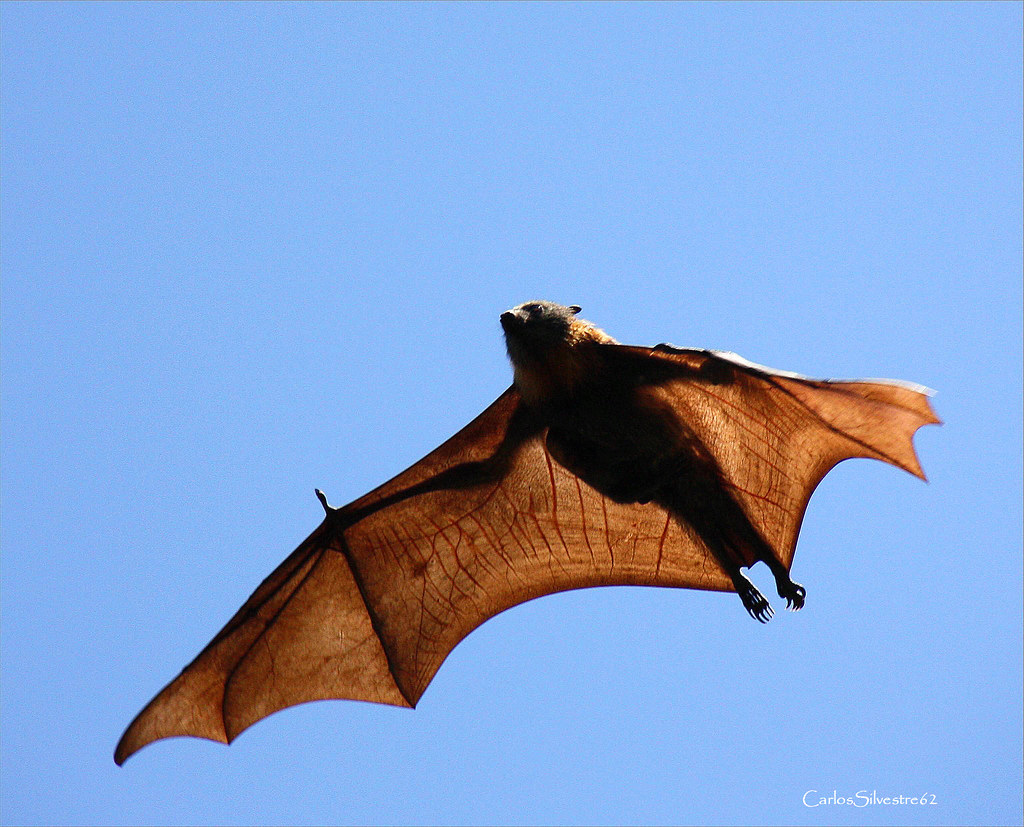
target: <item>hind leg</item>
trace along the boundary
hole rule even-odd
[[[785,567],[773,555],[768,559],[764,560],[770,568],[775,578],[778,594],[787,601],[787,608],[793,611],[798,611],[804,606],[806,591],[804,587],[791,579]]]
[[[742,508],[725,489],[719,474],[698,473],[701,469],[697,467],[679,476],[672,486],[667,486],[657,493],[655,501],[667,508],[681,523],[693,528],[729,577],[745,608],[752,617],[762,623],[768,622],[774,613],[767,599],[741,571],[741,566],[748,567],[758,560],[768,561],[779,583],[779,571],[785,573],[785,569],[776,559],[773,551],[751,524]],[[788,581],[788,574],[786,580],[793,588],[780,589],[780,594],[793,604],[794,599],[802,606],[802,588]]]
[[[752,618],[766,624],[772,617],[774,613],[768,601],[755,585],[741,571],[738,555],[730,553],[731,545],[717,532],[707,531],[703,536],[710,550],[730,578],[745,608]]]

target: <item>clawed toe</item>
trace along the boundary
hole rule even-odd
[[[772,617],[774,613],[768,601],[752,584],[749,584],[739,593],[744,606],[752,618],[762,623],[767,623]]]
[[[748,611],[752,617],[762,623],[766,623],[772,618],[774,613],[770,605],[766,600],[764,603],[756,606],[757,607],[748,607]]]
[[[804,606],[806,591],[800,584],[791,581],[779,588],[779,592],[780,596],[786,599],[788,609],[792,611],[798,611]]]

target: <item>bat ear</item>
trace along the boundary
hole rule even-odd
[[[568,308],[573,315],[579,314],[582,310],[581,306],[576,305],[572,305]]]

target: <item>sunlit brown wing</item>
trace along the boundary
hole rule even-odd
[[[553,592],[598,585],[654,585],[732,591],[732,583],[696,533],[657,506],[612,503],[555,462],[545,448],[543,430],[533,426],[512,388],[467,427],[395,479],[327,517],[324,523],[265,581],[211,644],[141,712],[123,736],[114,758],[120,763],[150,741],[174,735],[193,735],[229,742],[249,725],[279,709],[313,699],[346,698],[409,706],[416,703],[450,650],[480,623],[509,607]],[[937,421],[920,390],[886,383],[826,383],[775,373],[717,355],[695,351],[660,352],[615,346],[616,352],[642,358],[639,368],[658,378],[645,391],[666,397],[704,441],[727,473],[749,517],[788,566],[804,509],[815,484],[839,460],[856,455],[883,459],[921,475],[909,438],[921,424]]]
[[[410,706],[391,675],[389,664],[344,548],[344,526],[333,513],[265,580],[209,645],[139,713],[124,733],[114,753],[118,765],[148,743],[169,736],[190,735],[227,743],[255,722],[280,709],[306,701],[340,698]],[[374,502],[396,488],[416,484],[449,466],[484,458],[501,442],[519,397],[508,391],[471,424],[411,468],[356,503]]]
[[[386,660],[345,557],[337,551],[336,533],[325,521],[257,590],[209,645],[137,715],[122,737],[114,754],[118,765],[151,741],[178,735],[190,735],[227,743],[251,724],[281,708],[311,700],[339,697],[400,705],[407,705],[391,678]]]
[[[732,353],[698,350],[668,349],[661,351],[619,345],[617,349],[643,359],[655,359],[684,369],[676,376],[672,370],[653,373],[661,379],[651,391],[668,401],[719,462],[732,489],[751,521],[788,569],[791,565],[801,521],[812,492],[827,472],[843,459],[859,457],[880,459],[925,479],[913,446],[912,436],[923,425],[940,423],[929,403],[930,392],[922,386],[890,380],[817,380],[756,365]]]

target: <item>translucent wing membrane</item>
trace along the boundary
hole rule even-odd
[[[471,424],[400,475],[342,509],[335,510],[259,588],[203,652],[140,713],[123,736],[114,757],[118,764],[151,741],[175,735],[191,735],[228,742],[250,725],[277,710],[310,700],[343,698],[413,707],[450,651],[480,623],[513,605],[562,590],[605,585],[652,585],[730,591],[734,585],[696,531],[657,504],[614,503],[556,462],[547,449],[544,430],[524,407],[515,389],[509,389]],[[643,375],[643,393],[670,405],[716,460],[747,517],[788,569],[808,498],[827,471],[846,457],[869,457],[889,462],[923,478],[911,440],[920,425],[938,422],[921,387],[881,381],[841,382],[813,380],[756,366],[727,353],[608,345],[607,355]]]

